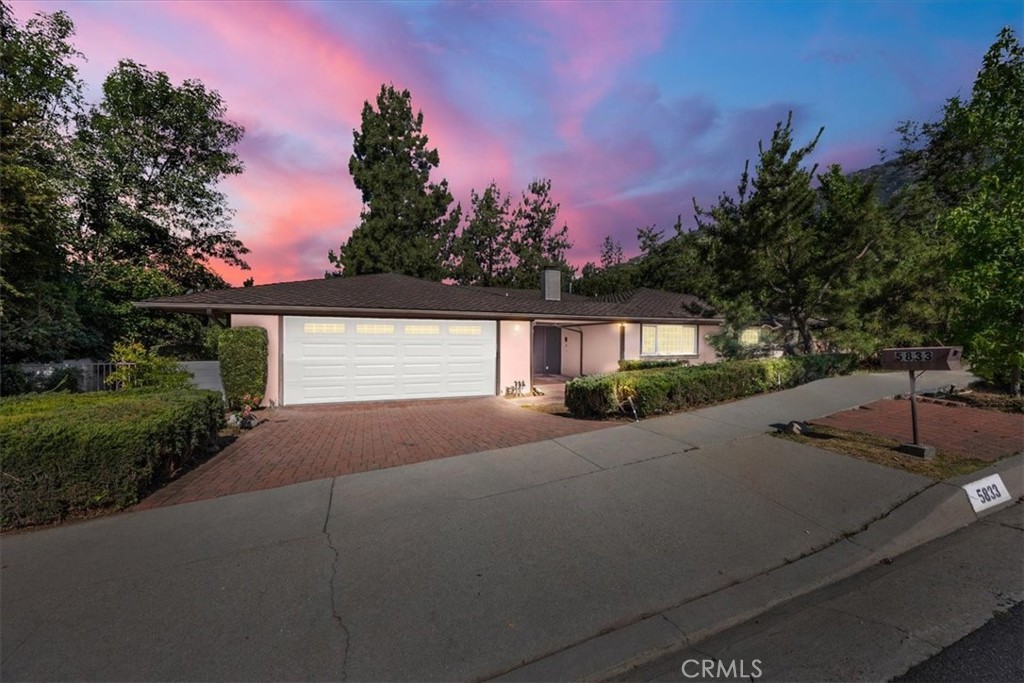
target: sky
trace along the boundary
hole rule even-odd
[[[103,78],[125,57],[167,73],[175,83],[197,78],[225,99],[228,118],[247,129],[237,149],[246,171],[223,182],[239,237],[249,248],[250,272],[213,264],[235,286],[251,275],[258,284],[320,277],[331,268],[326,252],[343,244],[359,221],[361,199],[348,171],[353,130],[359,128],[361,107],[386,84],[411,91],[414,109],[424,112],[424,130],[442,160],[432,179],[446,178],[456,199],[467,209],[472,188],[481,191],[492,182],[517,199],[532,179],[549,178],[574,245],[568,258],[576,267],[595,260],[607,234],[622,243],[627,256],[637,253],[636,228],[653,225],[670,232],[678,214],[692,228],[694,197],[703,207],[735,189],[745,160],[756,161],[759,140],[768,140],[775,125],[793,111],[796,142],[804,143],[826,128],[812,161],[855,170],[880,162],[879,150],[896,148],[895,126],[902,120],[935,120],[948,97],[968,94],[984,54],[1003,25],[1024,33],[1024,1],[960,2],[712,2],[385,2],[97,1],[49,2],[14,0],[14,12],[22,22],[38,11],[66,10],[76,25],[75,47],[87,57],[79,66],[89,101],[97,102]]]

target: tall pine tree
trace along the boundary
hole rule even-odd
[[[428,137],[423,131],[423,112],[413,113],[410,91],[397,91],[393,85],[382,85],[374,107],[368,100],[363,106],[361,129],[354,131],[353,153],[348,166],[356,187],[361,191],[363,206],[360,223],[337,254],[332,250],[327,257],[342,274],[347,276],[371,273],[395,272],[438,281],[448,276],[454,237],[461,214],[460,209],[448,212],[453,199],[445,179],[436,184],[430,180],[431,171],[439,166],[438,150],[428,147]]]

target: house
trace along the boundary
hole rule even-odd
[[[721,323],[698,298],[686,295],[643,289],[597,298],[562,293],[558,270],[545,270],[540,291],[449,285],[391,273],[322,279],[209,291],[142,301],[135,305],[145,309],[202,314],[226,320],[232,327],[255,326],[266,329],[269,340],[267,399],[282,405],[401,399],[498,395],[518,381],[528,389],[543,375],[579,376],[614,371],[620,359],[684,359],[693,364],[714,361],[717,355],[705,340]]]

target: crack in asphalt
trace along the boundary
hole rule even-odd
[[[333,542],[332,536],[328,530],[328,524],[333,504],[333,498],[336,478],[333,478],[325,513],[322,533],[326,539],[328,547],[334,555],[331,565],[330,592],[331,602],[331,616],[344,635],[344,645],[341,662],[341,681],[347,680],[347,665],[350,643],[350,633],[337,606],[337,582],[339,570],[340,552]]]

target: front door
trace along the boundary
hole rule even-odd
[[[533,356],[534,374],[561,374],[561,331],[559,327],[545,326],[534,326]]]

